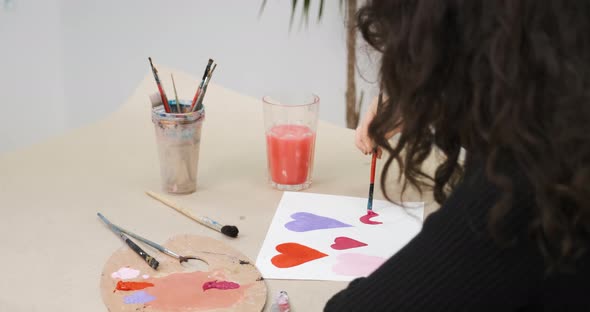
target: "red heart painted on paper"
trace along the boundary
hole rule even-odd
[[[338,250],[343,250],[360,247],[367,246],[367,244],[347,237],[338,237],[334,240],[334,244],[331,245],[331,248]]]
[[[296,243],[284,243],[276,246],[276,250],[282,254],[274,256],[271,260],[272,264],[279,268],[287,268],[297,266],[307,262],[319,259],[329,255],[323,253],[319,251],[303,245]]]

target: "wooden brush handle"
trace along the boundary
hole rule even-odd
[[[150,191],[146,191],[146,194],[153,198],[174,209],[189,218],[203,225],[220,232],[222,226],[218,223],[206,217],[202,217],[193,215],[190,211],[184,208],[179,206],[173,202],[154,192]]]

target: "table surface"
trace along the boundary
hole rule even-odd
[[[2,221],[0,231],[3,252],[1,258],[0,311],[105,311],[99,291],[100,274],[104,264],[111,254],[123,245],[97,218],[96,213],[100,211],[113,222],[158,242],[164,242],[171,236],[184,233],[209,236],[223,241],[255,260],[282,194],[267,184],[265,144],[261,101],[214,85],[208,88],[205,120],[202,133],[197,192],[171,198],[197,215],[205,215],[240,228],[240,238],[231,239],[200,225],[145,195],[146,190],[161,191],[158,161],[148,95],[156,90],[153,78],[149,73],[119,110],[103,120],[36,145],[0,155],[0,206]],[[363,197],[367,196],[371,156],[364,156],[354,147],[354,131],[319,121],[312,186],[306,192]],[[328,298],[348,285],[343,282],[312,281],[266,280],[269,294],[265,310],[269,310],[274,296],[280,289],[288,292],[294,309],[301,311],[321,311]],[[196,78],[178,71],[174,71],[180,98],[192,98]],[[426,202],[426,215],[437,208],[429,191],[421,195],[410,188],[403,199]],[[427,172],[436,165],[436,155],[431,155],[425,165]],[[169,77],[170,69],[160,66],[161,77]],[[399,188],[390,178],[393,195]],[[321,103],[320,106],[339,105],[344,103]],[[378,199],[383,198],[380,190],[374,195]]]

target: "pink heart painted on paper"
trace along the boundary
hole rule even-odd
[[[336,256],[338,261],[332,268],[333,272],[340,275],[358,277],[364,277],[369,275],[374,271],[386,261],[386,259],[381,257],[364,255],[365,254],[353,253],[348,253]]]
[[[331,248],[338,250],[343,250],[360,247],[367,246],[367,244],[347,237],[338,237],[334,240],[334,244],[331,245]]]

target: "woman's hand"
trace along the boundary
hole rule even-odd
[[[375,97],[371,103],[369,109],[359,123],[355,133],[355,144],[358,149],[366,155],[368,154],[372,154],[375,149],[377,153],[378,158],[381,158],[382,149],[376,146],[373,140],[369,137],[368,130],[370,124],[373,120],[377,112],[378,101],[378,97]],[[401,127],[390,132],[386,135],[386,139],[389,139],[399,132],[401,131]],[[388,100],[384,97],[384,101]]]

